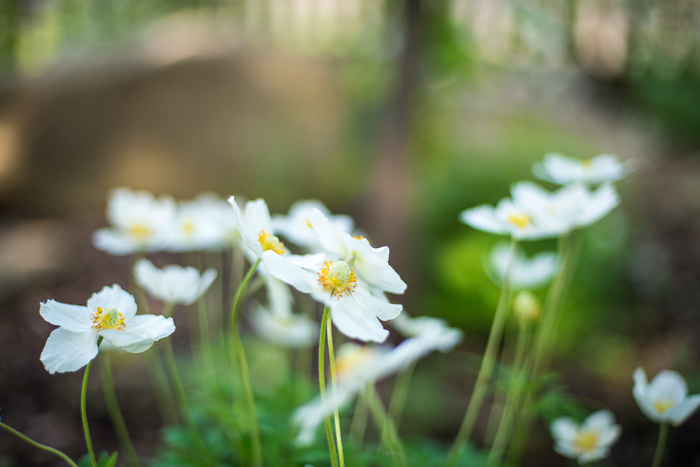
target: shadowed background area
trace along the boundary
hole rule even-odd
[[[551,150],[586,158],[605,152],[633,159],[636,171],[619,184],[622,205],[585,234],[582,257],[567,302],[554,367],[558,374],[520,465],[570,465],[552,451],[546,422],[558,416],[610,408],[623,428],[623,436],[613,448],[609,465],[636,466],[650,461],[658,428],[640,413],[631,395],[633,369],[642,365],[650,376],[667,367],[685,375],[692,394],[700,392],[700,135],[700,38],[695,34],[700,16],[696,1],[670,1],[317,0],[123,0],[0,0],[0,401],[2,421],[77,458],[84,453],[78,405],[82,373],[48,375],[38,358],[52,327],[38,315],[40,301],[81,303],[106,284],[128,284],[128,259],[110,256],[91,247],[91,232],[103,225],[107,190],[121,185],[187,200],[204,191],[266,199],[273,213],[284,213],[296,199],[320,198],[333,212],[351,214],[374,245],[389,245],[392,264],[408,284],[406,296],[395,297],[411,314],[439,316],[465,331],[465,340],[453,354],[430,357],[430,364],[418,364],[401,431],[406,440],[422,435],[448,446],[459,428],[493,315],[499,291],[483,270],[483,258],[498,239],[459,224],[457,214],[465,208],[500,200],[512,182],[529,177],[531,164]],[[147,459],[157,455],[163,434],[145,370],[134,356],[115,356],[116,387],[138,451]],[[697,443],[700,421],[697,415],[670,434],[666,465],[700,465]],[[91,427],[99,450],[118,449],[101,397],[99,377],[95,373],[89,392]],[[0,466],[61,465],[51,457],[0,433]],[[528,253],[555,248],[554,241],[525,244]],[[187,332],[175,336],[175,347],[188,348]],[[485,436],[486,417],[476,427],[477,443]],[[178,255],[156,255],[161,264],[181,260]],[[185,311],[177,309],[174,317],[186,329]],[[264,383],[265,360],[257,362]]]

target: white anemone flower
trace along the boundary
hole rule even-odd
[[[177,265],[168,265],[161,269],[157,268],[148,259],[140,259],[135,263],[133,272],[136,283],[149,293],[152,297],[166,303],[189,305],[199,299],[209,288],[217,276],[217,271],[211,267],[202,273],[194,267],[184,267]]]
[[[154,315],[136,315],[137,307],[134,297],[115,284],[111,287],[105,287],[89,299],[86,306],[64,304],[51,300],[41,303],[40,312],[42,317],[51,324],[61,326],[52,332],[48,339],[40,357],[46,369],[51,373],[76,371],[89,363],[98,353],[97,339],[101,336],[116,347],[131,353],[141,353],[150,348],[154,342],[170,335],[176,330],[172,318]]]
[[[380,379],[395,373],[433,351],[449,352],[462,340],[462,334],[460,330],[446,327],[429,325],[416,336],[405,340],[396,347],[390,350],[384,347],[373,348],[352,343],[347,343],[338,348],[336,364],[338,380],[337,390],[328,392],[324,401],[319,397],[296,410],[293,416],[293,422],[301,428],[296,441],[299,445],[309,445],[313,441],[314,433],[325,417],[348,402],[365,387]]]
[[[205,192],[198,195],[190,202],[196,204],[198,208],[210,222],[214,223],[219,233],[218,240],[208,249],[216,249],[229,248],[239,242],[240,238],[240,233],[236,216],[227,200],[214,193]]]
[[[317,208],[337,229],[348,233],[352,231],[354,227],[354,221],[351,217],[344,215],[332,215],[323,203],[317,200],[304,200],[295,202],[290,208],[287,215],[276,215],[272,217],[272,221],[274,229],[293,243],[301,247],[312,248],[317,246],[319,241],[318,237],[314,231],[310,220],[312,211]]]
[[[373,248],[365,237],[355,237],[337,227],[319,209],[313,209],[309,216],[310,222],[322,246],[334,259],[338,259],[352,267],[360,280],[366,283],[368,287],[382,291],[397,294],[401,294],[405,292],[407,285],[389,264],[389,248],[385,246],[380,248]]]
[[[529,258],[521,248],[516,249],[514,261],[509,265],[510,246],[504,242],[499,242],[492,249],[489,258],[488,271],[493,273],[492,279],[498,284],[502,284],[507,269],[509,269],[509,284],[514,290],[536,289],[549,283],[558,270],[558,261],[557,254],[552,252],[543,252]]]
[[[439,318],[426,316],[410,317],[404,310],[400,315],[395,318],[391,323],[394,328],[405,337],[415,337],[422,334],[426,335],[434,332],[444,337],[444,341],[435,348],[445,353],[450,351],[456,342],[460,341],[462,336],[462,332],[455,328],[449,328],[446,321]]]
[[[174,200],[166,195],[156,199],[151,193],[144,191],[134,191],[128,188],[116,188],[110,192],[107,208],[107,218],[112,227],[99,229],[93,234],[93,243],[95,247],[108,253],[116,255],[128,255],[136,252],[153,251],[162,248],[172,231],[175,219],[176,212]]]
[[[294,314],[290,314],[285,316],[278,314],[259,304],[255,304],[249,315],[249,319],[253,328],[258,335],[265,340],[286,347],[306,347],[314,343],[318,334],[318,325],[312,320],[304,315]]]
[[[593,185],[620,180],[632,172],[631,161],[619,162],[617,156],[609,154],[603,154],[584,160],[567,156],[559,153],[546,153],[543,162],[538,162],[533,165],[532,171],[538,177],[551,182],[562,185],[573,183],[582,183]]]
[[[674,426],[679,426],[700,407],[700,395],[689,396],[685,379],[678,372],[666,370],[660,372],[649,384],[645,372],[642,368],[637,368],[634,373],[634,382],[633,395],[642,412],[651,420],[658,423],[668,423]]]
[[[192,201],[179,202],[176,217],[171,234],[168,239],[165,249],[172,252],[182,252],[208,250],[223,244],[224,231],[214,214],[213,209],[208,200],[196,199]],[[227,203],[228,212],[233,216]]]
[[[592,462],[609,456],[610,446],[616,442],[621,433],[621,427],[615,423],[614,415],[609,410],[601,410],[590,415],[580,426],[572,418],[564,417],[555,419],[550,426],[550,430],[556,442],[554,450],[563,456],[577,460],[581,464]]]
[[[550,192],[533,182],[527,181],[521,181],[511,186],[511,191],[514,201],[521,205],[527,205],[533,222],[545,229],[560,235],[568,233],[575,229],[584,228],[596,222],[605,216],[620,203],[620,199],[618,193],[612,185],[605,183],[592,192],[584,184],[574,184],[563,187],[554,192]]]

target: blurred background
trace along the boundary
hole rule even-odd
[[[203,191],[265,198],[273,213],[284,213],[296,199],[318,198],[334,212],[351,214],[375,245],[390,245],[392,264],[410,286],[405,296],[395,298],[413,315],[441,316],[465,331],[464,343],[452,354],[429,357],[432,364],[418,364],[401,436],[426,436],[447,447],[457,433],[499,292],[482,269],[483,259],[497,239],[459,224],[457,214],[467,207],[499,201],[513,181],[532,178],[530,166],[550,150],[585,158],[606,152],[633,159],[636,171],[619,183],[622,205],[585,233],[583,252],[567,302],[554,368],[559,375],[541,404],[541,413],[521,465],[571,465],[553,452],[546,421],[560,415],[610,408],[624,430],[606,465],[635,466],[650,462],[658,430],[638,409],[631,395],[633,369],[642,365],[651,377],[664,368],[677,370],[687,378],[691,394],[700,392],[700,79],[700,3],[689,0],[443,0],[0,0],[0,401],[2,421],[76,458],[84,452],[78,404],[82,373],[48,375],[38,358],[52,327],[37,314],[41,300],[81,303],[107,283],[127,283],[128,261],[93,249],[89,235],[105,224],[104,211],[108,189],[122,185],[187,199]],[[139,452],[147,457],[158,455],[160,423],[144,373],[126,358],[115,367],[118,393]],[[665,465],[699,466],[700,415],[670,433]],[[0,466],[59,465],[54,459],[0,433]],[[117,449],[94,375],[89,395],[93,435],[101,451]],[[528,253],[556,248],[553,242],[526,243]],[[477,441],[484,435],[486,419],[477,428]]]

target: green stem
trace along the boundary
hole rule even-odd
[[[236,323],[237,313],[241,303],[243,295],[261,260],[259,258],[251,267],[237,290],[231,312],[231,334],[236,353],[240,377],[245,393],[248,409],[251,428],[251,438],[253,454],[253,462],[254,466],[259,467],[262,465],[262,453],[255,403],[244,349],[238,331]]]
[[[90,434],[89,429],[86,411],[86,396],[88,380],[90,371],[95,359],[93,358],[88,364],[85,371],[83,381],[81,395],[81,411],[83,427],[90,460],[93,467],[97,467],[97,462],[95,456]],[[97,345],[98,349],[104,337],[99,336],[97,340]]]
[[[378,429],[382,434],[382,444],[390,446],[390,450],[395,460],[396,464],[402,467],[407,467],[407,462],[404,450],[394,425],[388,416],[376,392],[374,385],[370,384],[366,389],[367,402]]]
[[[137,453],[134,447],[125,422],[120,409],[114,385],[111,361],[111,356],[107,351],[103,358],[103,362],[101,372],[103,394],[106,406],[111,419],[120,444],[126,453],[127,459],[127,464],[139,467],[141,464]]]
[[[319,388],[322,401],[324,401],[326,396],[325,383],[325,347],[326,329],[328,325],[330,316],[330,308],[325,306],[321,323],[319,337]],[[329,416],[324,417],[325,428],[331,457],[331,462],[333,467],[338,467],[338,462],[335,444],[333,438],[333,434]]]
[[[149,374],[155,394],[156,402],[161,418],[162,423],[166,425],[179,425],[180,422],[177,416],[177,409],[174,403],[174,397],[160,354],[160,345],[155,345],[153,349],[145,354],[150,368]]]
[[[519,401],[519,396],[521,393],[522,380],[524,376],[523,365],[528,342],[529,326],[528,322],[522,322],[519,326],[518,336],[516,342],[516,348],[509,385],[507,390],[504,408],[500,420],[488,460],[489,465],[500,464],[507,445],[513,423],[518,411]]]
[[[362,446],[368,417],[368,406],[366,401],[366,397],[363,390],[360,394],[356,402],[349,433],[350,438],[359,446]]]
[[[0,427],[1,427],[23,440],[36,447],[56,455],[62,458],[68,464],[73,467],[78,467],[76,463],[70,459],[67,455],[60,451],[56,449],[37,442],[16,430],[8,426],[3,423],[0,423]]]
[[[509,309],[509,295],[510,290],[509,281],[510,266],[515,256],[517,241],[512,238],[506,270],[497,307],[485,351],[476,381],[462,424],[451,449],[447,461],[447,466],[455,466],[458,460],[461,449],[470,438],[487,391],[489,381],[491,377],[502,338],[505,324]]]
[[[660,426],[659,436],[653,463],[651,467],[659,467],[661,464],[667,436],[668,432],[668,423],[662,422]]]
[[[411,363],[402,369],[399,373],[396,379],[392,394],[390,399],[388,411],[390,419],[394,425],[395,429],[398,431],[408,393],[410,383],[415,365],[415,363]]]
[[[210,368],[213,366],[211,340],[208,311],[206,301],[206,297],[201,297],[198,302],[199,332],[200,351],[202,352],[205,362]]]
[[[327,333],[328,343],[329,359],[331,374],[332,388],[334,395],[337,391],[337,377],[332,334],[332,327],[331,320],[327,320]],[[340,426],[339,413],[337,407],[334,410],[334,419],[339,462],[340,467],[345,467],[342,439]]]

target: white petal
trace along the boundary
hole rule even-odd
[[[202,274],[199,283],[199,287],[196,295],[194,301],[198,300],[201,296],[205,294],[216,278],[218,273],[216,269],[212,268],[209,268]]]
[[[495,214],[494,207],[489,205],[481,205],[474,208],[469,209],[462,212],[459,217],[460,221],[476,229],[491,233],[500,234],[506,234],[510,231],[496,218]]]
[[[86,306],[64,304],[51,299],[46,302],[42,302],[40,306],[40,314],[46,321],[52,324],[63,327],[65,330],[75,332],[84,332],[89,330],[92,326],[92,320],[93,316]]]
[[[660,422],[661,418],[654,408],[652,401],[649,400],[647,394],[648,385],[646,375],[642,368],[637,368],[634,373],[634,379],[635,383],[633,389],[633,395],[641,411],[651,420],[655,422]]]
[[[291,261],[285,257],[270,250],[263,253],[262,258],[265,265],[272,276],[294,287],[302,293],[311,293],[313,285],[317,280],[315,275],[296,265]]]
[[[236,219],[236,224],[243,239],[246,246],[259,258],[262,254],[262,248],[259,242],[259,231],[254,231],[253,226],[247,225],[243,214],[234,197],[235,196],[231,196],[228,201],[232,206]]]
[[[396,304],[392,304],[383,300],[381,300],[371,295],[361,287],[359,285],[356,290],[351,295],[360,305],[382,320],[390,320],[395,318],[401,313],[403,306]]]
[[[125,232],[118,229],[108,228],[103,228],[93,232],[92,241],[94,247],[110,254],[122,256],[146,250],[146,243],[136,243],[131,236],[127,235]]]
[[[356,255],[354,265],[355,271],[360,278],[374,287],[390,293],[401,294],[405,292],[407,285],[390,265],[382,258],[375,253]],[[384,247],[388,251],[388,248]]]
[[[365,341],[384,342],[388,336],[389,332],[383,328],[379,320],[374,316],[366,312],[359,306],[355,300],[349,297],[343,297],[339,299],[332,298],[330,303],[331,309],[331,318],[336,327],[344,334],[349,337]]]
[[[314,208],[309,216],[309,220],[323,247],[331,253],[342,257],[346,256],[348,252],[342,237],[343,232],[333,226],[329,220],[318,209]]]
[[[611,426],[615,423],[614,415],[608,410],[602,410],[591,414],[583,423],[581,427],[592,431],[601,432]]]
[[[610,446],[616,442],[621,434],[622,430],[621,425],[613,425],[599,432],[598,441],[599,446]]]
[[[97,311],[97,307],[104,309],[116,309],[126,320],[135,315],[137,311],[137,306],[134,297],[130,294],[122,289],[119,285],[115,284],[111,287],[105,286],[100,292],[93,294],[87,303],[90,312],[94,315]]]
[[[583,464],[595,461],[609,456],[610,450],[606,447],[599,447],[591,452],[580,454],[577,461],[581,464]]]
[[[647,390],[647,396],[653,401],[661,400],[666,401],[671,401],[679,404],[687,395],[687,386],[683,377],[678,372],[667,370],[662,370],[651,382]]]
[[[115,346],[132,353],[139,353],[144,351],[151,347],[155,341],[171,335],[175,330],[173,319],[158,315],[137,315],[126,321],[126,331],[112,330],[106,330],[99,332],[102,336]]]
[[[578,450],[574,449],[570,443],[558,443],[554,447],[554,451],[561,455],[572,459],[576,459],[579,454]]]
[[[566,417],[562,417],[554,420],[550,426],[550,430],[556,441],[565,440],[572,441],[578,434],[579,426],[573,419]]]
[[[667,418],[673,426],[679,426],[700,407],[700,395],[694,395],[687,398],[664,414],[664,418]]]
[[[43,350],[40,358],[49,373],[76,371],[89,363],[98,354],[97,339],[97,333],[91,330],[86,332],[72,332],[59,327],[51,333]]]

